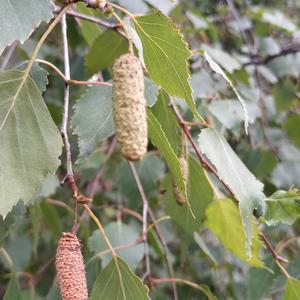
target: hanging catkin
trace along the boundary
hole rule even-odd
[[[178,186],[175,180],[173,178],[173,186],[174,196],[176,200],[176,202],[180,205],[186,204],[187,202],[186,196],[180,191]],[[188,175],[189,177],[188,163],[186,159],[187,158],[181,157],[178,158],[182,172],[182,175],[185,186],[187,189]]]
[[[63,233],[59,241],[56,253],[55,264],[56,265],[57,277],[60,288],[61,295],[63,300],[88,300],[88,294],[86,278],[84,267],[83,257],[81,251],[81,246],[79,241],[76,235],[70,232],[66,232],[68,233]]]
[[[118,58],[113,65],[113,114],[116,131],[116,136],[123,156],[127,159],[133,161],[140,160],[147,151],[147,124],[144,93],[144,78],[142,66],[138,58],[131,54],[125,54]]]

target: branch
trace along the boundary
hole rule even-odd
[[[250,61],[243,64],[243,66],[254,65],[259,65],[266,64],[275,59],[282,56],[286,56],[286,55],[295,53],[300,52],[300,44],[298,43],[294,44],[291,44],[281,49],[281,51],[277,53],[272,55],[268,55],[264,57],[262,57],[258,55],[253,56]]]
[[[170,105],[180,126],[183,130],[184,133],[191,144],[199,160],[205,169],[214,174],[217,178],[224,186],[229,193],[235,198],[233,191],[231,189],[223,180],[219,175],[215,169],[209,163],[201,152],[199,148],[196,144],[190,132],[187,124],[179,112],[173,99],[170,96]]]
[[[1,71],[4,70],[9,62],[10,59],[17,45],[17,42],[15,42],[11,44],[7,49],[5,56],[4,55],[3,60],[1,64],[0,69]]]
[[[166,240],[165,239],[158,225],[153,212],[149,205],[148,206],[148,212],[152,222],[153,222],[154,229],[162,245],[167,263],[168,270],[171,277],[175,276],[174,275],[174,272],[172,262],[170,258],[169,251]],[[134,176],[135,181],[142,198],[144,198],[143,202],[144,201],[148,201],[145,195],[140,179],[137,173],[137,172],[134,173],[138,176]],[[178,296],[175,282],[173,282],[172,285],[173,290],[174,300],[178,300]],[[134,164],[133,167],[135,168]]]
[[[128,161],[129,166],[132,174],[136,183],[138,189],[142,199],[143,205],[143,220],[142,225],[143,231],[142,235],[143,239],[145,256],[146,264],[146,272],[143,277],[143,279],[147,278],[152,275],[151,274],[150,261],[149,247],[147,239],[147,226],[148,228],[147,219],[147,214],[149,206],[148,199],[147,199],[143,189],[142,185],[135,167],[133,163],[134,162]]]

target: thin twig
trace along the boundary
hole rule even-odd
[[[148,224],[147,219],[149,204],[145,194],[135,166],[132,161],[128,161],[129,166],[132,174],[134,178],[138,189],[142,199],[143,205],[143,222],[142,227],[143,235],[144,249],[146,265],[146,272],[143,277],[143,279],[148,278],[148,276],[151,276],[150,260],[149,247],[147,239],[147,230]]]
[[[81,81],[72,79],[68,79],[59,68],[50,62],[42,59],[35,59],[36,62],[44,64],[50,67],[64,80],[65,84],[70,85],[92,85],[107,86],[111,87],[112,85],[111,83],[102,81]]]
[[[172,262],[170,258],[169,250],[167,244],[167,243],[158,225],[154,214],[152,210],[148,204],[148,211],[148,212],[154,227],[156,233],[163,247],[166,260],[169,274],[172,277],[174,277],[174,272]],[[140,179],[137,172],[135,172],[136,176],[134,176],[134,179],[139,191],[142,198],[144,198],[143,202],[145,201],[149,203],[146,196],[145,195]],[[172,283],[172,284],[174,299],[178,300],[178,296],[175,282]],[[133,167],[135,168],[134,164]]]
[[[10,59],[17,45],[17,42],[13,42],[7,49],[0,68],[1,71],[4,70],[9,62]]]
[[[183,284],[187,285],[193,288],[201,291],[208,296],[211,295],[207,290],[200,285],[195,283],[188,280],[177,278],[151,278],[151,282],[154,284],[172,283],[176,283]]]
[[[276,250],[273,247],[270,242],[263,233],[260,233],[260,236],[263,241],[276,261],[278,261],[280,263],[288,263],[288,260],[284,258],[277,254]]]
[[[291,44],[282,48],[278,53],[270,55],[263,57],[257,55],[253,56],[251,60],[250,61],[243,64],[243,66],[254,65],[261,65],[266,64],[275,59],[279,57],[284,56],[295,53],[300,52],[300,44],[298,43],[294,44]]]

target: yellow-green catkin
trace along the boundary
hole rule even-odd
[[[74,233],[68,232],[64,232],[61,237],[58,244],[56,253],[55,262],[57,275],[57,279],[59,284],[62,300],[88,300],[88,293],[86,277],[83,258],[81,251],[81,246],[79,241],[77,237]]]
[[[147,151],[147,146],[148,142],[147,135],[147,123],[144,93],[144,76],[142,67],[138,58],[131,54],[125,54],[118,58],[113,65],[113,114],[116,131],[116,136],[123,156],[130,161],[140,160]]]
[[[173,178],[173,190],[176,201],[179,205],[183,205],[187,203],[187,200],[185,195],[179,190],[178,185],[177,185],[175,180]],[[179,161],[182,172],[184,183],[187,190],[187,185],[189,173],[188,164],[187,159],[184,157],[179,157]]]

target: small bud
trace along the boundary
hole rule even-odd
[[[125,54],[118,58],[115,62],[113,66],[113,114],[116,131],[116,136],[123,156],[127,159],[133,161],[140,160],[147,151],[147,123],[145,103],[144,92],[144,78],[142,66],[138,58],[131,54]]]
[[[59,241],[57,248],[55,260],[56,269],[57,273],[57,277],[60,288],[61,294],[63,300],[88,300],[88,294],[86,278],[84,267],[83,257],[81,251],[81,246],[79,241],[76,235],[70,232],[66,233],[63,233]]]
[[[183,205],[187,203],[187,201],[186,197],[179,189],[177,184],[175,180],[173,178],[173,191],[176,201],[179,205]],[[180,157],[179,160],[180,165],[184,182],[186,188],[187,188],[188,176],[189,171],[188,170],[188,164],[187,160],[183,157]]]

